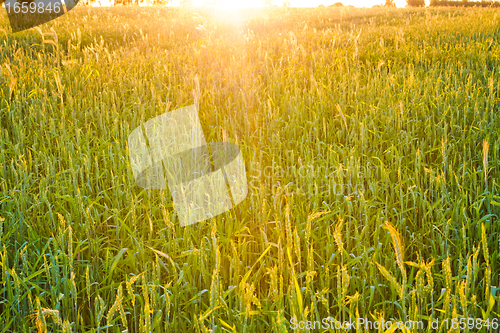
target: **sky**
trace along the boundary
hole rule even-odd
[[[341,2],[345,5],[352,5],[356,7],[371,7],[375,5],[380,5],[386,2],[383,0],[311,0],[288,0],[291,7],[316,7],[322,4],[326,6],[330,5],[336,2]],[[209,2],[215,2],[219,5],[225,7],[255,7],[264,5],[264,0],[213,0]],[[406,4],[406,0],[395,0],[397,7],[404,7]],[[193,0],[193,4],[196,6],[205,4],[208,0]],[[283,0],[274,0],[273,4],[280,6],[283,4]],[[170,5],[179,5],[181,0],[173,0]]]

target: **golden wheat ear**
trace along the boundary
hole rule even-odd
[[[199,107],[199,103],[201,96],[201,92],[200,88],[199,79],[198,75],[196,74],[194,78],[194,87],[193,92],[194,104],[197,110]]]
[[[403,274],[406,274],[404,266],[404,246],[402,238],[398,231],[387,221],[385,223],[385,229],[387,229],[392,238],[394,250],[397,262],[398,265]]]

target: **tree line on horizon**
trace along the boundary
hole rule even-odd
[[[441,6],[448,7],[500,7],[500,2],[491,0],[472,1],[466,0],[430,0],[429,7],[437,7]],[[406,0],[408,7],[425,7],[425,0]],[[386,7],[388,3],[393,3],[393,0],[386,0]]]
[[[500,0],[483,0],[479,1],[461,0],[430,0],[429,7],[437,7],[441,6],[448,7],[500,7]],[[153,5],[165,5],[171,2],[171,0],[113,0],[115,5],[121,4],[122,5],[138,5],[143,2],[146,2]],[[410,7],[425,7],[425,0],[406,0],[407,5]],[[394,0],[385,0],[385,4],[381,6],[377,5],[373,7],[396,7]],[[189,6],[193,4],[193,0],[180,0],[180,6]],[[102,1],[96,0],[80,0],[81,4],[88,5],[93,2],[99,3]],[[326,7],[344,7],[344,6],[340,1]],[[273,0],[266,0],[265,3],[268,6],[273,6]],[[283,1],[283,7],[290,7],[290,1]],[[21,0],[21,2],[30,2],[30,0]],[[0,0],[0,6],[4,1],[6,0]],[[207,0],[207,4],[210,4],[211,0]],[[319,7],[325,7],[320,5]]]

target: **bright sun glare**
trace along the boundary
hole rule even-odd
[[[255,7],[259,7],[263,5],[263,1],[247,0],[232,1],[230,0],[211,0],[213,1],[207,0],[194,0],[193,3],[196,6],[202,6],[206,4],[209,4],[217,7],[226,8],[238,8]]]
[[[320,5],[328,6],[334,4],[332,3],[340,2],[347,6],[348,5],[352,5],[356,7],[371,7],[375,5],[382,5],[386,0],[289,0],[288,3],[293,7],[316,7]],[[198,6],[202,6],[208,4],[223,8],[237,8],[260,7],[264,6],[264,0],[240,0],[236,1],[232,0],[193,0],[193,5]],[[406,4],[406,0],[395,0],[397,7],[404,7]],[[282,6],[285,0],[273,0],[271,4]]]

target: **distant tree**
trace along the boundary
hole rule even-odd
[[[285,7],[290,7],[290,2],[288,1],[283,1],[283,2],[282,6]]]
[[[431,0],[430,2],[430,6],[441,6],[464,7],[500,7],[500,2],[498,1],[486,0],[477,1],[461,0]]]
[[[337,2],[332,5],[329,7],[344,7],[344,6],[341,2]]]
[[[383,6],[390,7],[396,7],[396,5],[394,1],[395,0],[386,0],[385,5]]]
[[[407,2],[407,6],[412,7],[424,7],[425,5],[425,0],[406,0]]]
[[[264,4],[265,6],[269,6],[269,7],[273,6],[273,0],[264,0]]]

